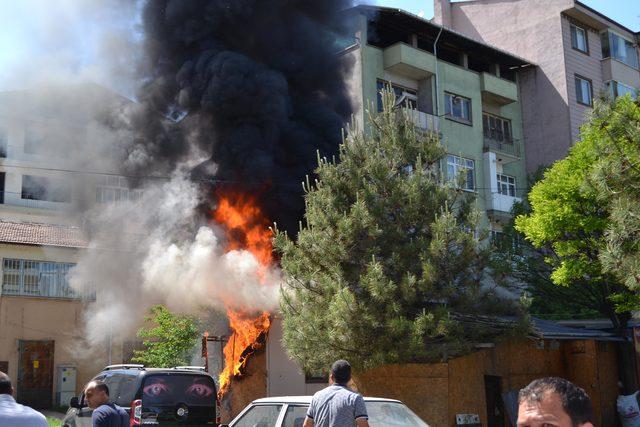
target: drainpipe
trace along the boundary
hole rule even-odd
[[[439,68],[437,54],[437,44],[444,28],[441,25],[441,27],[435,41],[434,42],[433,47],[435,59],[436,72],[435,75],[435,85],[436,105],[436,109],[435,113],[436,117],[440,117],[439,96]]]

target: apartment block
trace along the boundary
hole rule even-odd
[[[548,165],[565,156],[568,150],[579,137],[579,129],[592,109],[594,99],[602,95],[614,97],[630,93],[634,96],[640,88],[640,73],[638,61],[638,38],[639,34],[580,2],[573,0],[532,1],[528,0],[481,0],[454,2],[447,0],[434,0],[434,22],[482,42],[487,43],[533,61],[537,67],[521,73],[522,111],[527,169],[531,173],[542,165]]]
[[[449,178],[454,179],[462,172],[466,177],[462,188],[476,195],[479,210],[486,212],[485,225],[490,225],[493,231],[499,232],[504,221],[508,219],[514,202],[519,200],[526,191],[525,156],[525,139],[523,134],[519,82],[519,70],[534,67],[529,61],[473,39],[402,10],[382,7],[358,6],[352,10],[357,29],[357,41],[346,51],[354,57],[355,65],[352,87],[356,119],[365,124],[365,111],[368,104],[380,109],[379,90],[390,84],[396,95],[398,107],[409,109],[419,127],[439,133],[447,152],[442,167]]]

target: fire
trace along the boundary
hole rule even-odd
[[[218,204],[216,209],[213,213],[213,218],[225,231],[227,239],[227,250],[246,250],[252,253],[264,269],[268,268],[273,262],[272,247],[271,242],[272,234],[269,228],[269,223],[256,201],[251,195],[220,188],[216,193]],[[228,308],[227,313],[232,333],[224,348],[225,366],[220,376],[220,389],[219,394],[223,395],[227,390],[232,377],[240,375],[250,355],[264,344],[264,339],[270,325],[270,313],[264,312],[256,316],[256,313],[247,313]]]

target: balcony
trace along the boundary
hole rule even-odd
[[[407,108],[403,108],[402,111],[408,115],[415,125],[415,126],[424,131],[428,131],[436,133],[440,133],[439,119],[437,116],[426,113],[413,109]]]
[[[494,220],[501,222],[507,222],[511,217],[511,213],[514,203],[521,201],[521,198],[503,194],[496,192],[491,192],[487,202],[487,214]]]
[[[517,161],[521,159],[521,154],[520,145],[514,141],[509,139],[504,139],[493,138],[485,134],[484,139],[484,151],[492,152],[496,154],[497,161],[506,164]]]
[[[384,69],[394,72],[416,80],[420,80],[435,74],[436,66],[436,62],[435,57],[431,54],[413,47],[404,43],[397,43],[384,49],[383,53]]]
[[[628,65],[623,62],[613,58],[604,58],[601,63],[602,67],[603,81],[607,81],[614,80],[623,84],[637,88],[640,88],[640,71]]]
[[[518,89],[515,83],[505,79],[500,78],[489,73],[484,72],[480,74],[482,97],[483,101],[500,105],[506,105],[518,101]]]

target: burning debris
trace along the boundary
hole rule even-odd
[[[268,286],[266,274],[267,269],[273,268],[273,259],[271,241],[271,234],[266,217],[252,196],[224,188],[219,186],[217,190],[217,208],[213,213],[213,217],[217,224],[223,227],[226,233],[228,250],[247,250],[260,262],[261,267],[258,271],[263,286]],[[268,311],[256,315],[239,306],[236,301],[227,301],[227,313],[232,333],[224,349],[225,363],[224,369],[220,376],[220,384],[219,395],[224,395],[228,388],[232,377],[241,375],[242,369],[253,352],[262,346],[270,325],[270,317]]]

